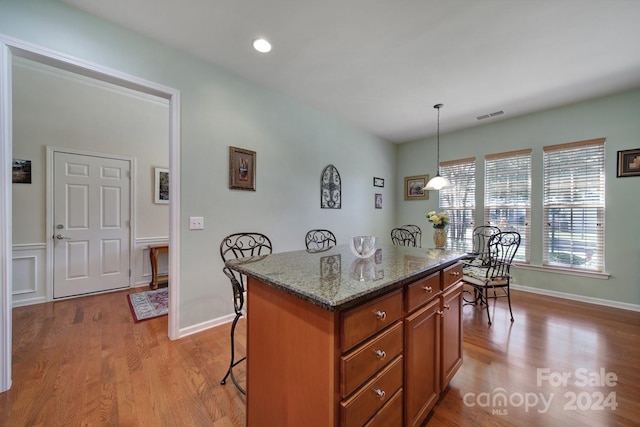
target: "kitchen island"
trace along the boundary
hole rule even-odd
[[[251,427],[266,426],[418,426],[422,424],[462,362],[462,267],[459,261],[467,254],[443,250],[382,245],[371,258],[362,259],[355,256],[347,245],[340,245],[327,250],[287,252],[227,261],[226,266],[247,275],[247,425]]]

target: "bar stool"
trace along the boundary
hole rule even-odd
[[[330,230],[324,229],[312,229],[307,232],[305,237],[305,241],[306,249],[323,249],[331,247],[336,245],[337,241],[335,236]]]
[[[270,240],[266,235],[259,233],[246,232],[231,234],[223,239],[220,245],[220,254],[224,263],[230,259],[270,254],[272,253],[272,245]],[[223,386],[229,376],[241,393],[246,394],[246,391],[240,386],[235,377],[232,369],[247,358],[245,357],[235,361],[235,330],[238,320],[242,317],[246,315],[244,305],[246,293],[245,289],[246,277],[240,273],[224,267],[223,272],[230,280],[233,292],[235,316],[232,325],[230,334],[231,342],[231,358],[228,370],[221,382]]]

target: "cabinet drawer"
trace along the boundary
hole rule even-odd
[[[400,289],[347,312],[342,315],[341,330],[341,348],[344,353],[356,344],[369,337],[403,317],[404,312],[403,307],[403,294],[401,289]]]
[[[462,263],[457,263],[447,268],[442,271],[442,289],[443,291],[452,285],[456,283],[462,279],[463,273],[463,267]]]
[[[385,365],[402,353],[403,345],[403,326],[402,322],[398,322],[397,324],[377,335],[341,358],[340,364],[341,394],[343,398],[348,395]]]
[[[440,272],[436,272],[407,286],[406,295],[406,311],[410,312],[427,302],[437,295],[440,289]]]
[[[402,427],[403,415],[403,391],[401,388],[365,426],[366,427]]]
[[[403,361],[402,356],[398,356],[394,361],[385,368],[370,381],[362,387],[350,398],[345,401],[341,402],[341,427],[360,427],[379,410],[389,400],[393,397],[396,392],[402,388],[403,376]]]

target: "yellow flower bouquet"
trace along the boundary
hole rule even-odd
[[[444,228],[448,225],[450,221],[449,216],[447,212],[443,212],[437,213],[434,211],[430,211],[432,212],[428,212],[427,217],[428,221],[432,223],[434,228]]]

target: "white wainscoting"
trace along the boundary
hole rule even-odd
[[[29,244],[13,245],[12,250],[12,269],[13,273],[12,282],[12,306],[15,307],[46,302],[45,262],[46,258],[46,245],[43,243]]]
[[[12,289],[12,307],[16,307],[42,303],[53,300],[51,296],[46,293],[46,243],[35,243],[33,244],[17,244],[12,246],[12,268],[13,272]],[[148,286],[151,280],[151,271],[149,251],[148,245],[161,244],[168,244],[169,237],[137,238],[133,250],[132,267],[132,287]],[[160,254],[158,267],[160,274],[166,274],[168,270],[168,258],[166,254]]]

